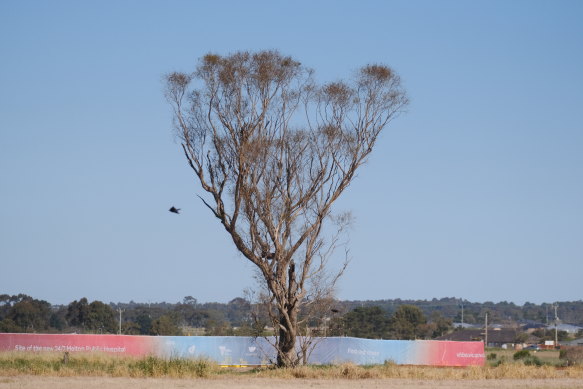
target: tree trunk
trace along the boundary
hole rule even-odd
[[[279,329],[279,338],[277,342],[277,365],[280,367],[292,367],[297,365],[299,361],[296,349],[297,321],[297,313],[295,308],[293,308],[288,312],[289,323],[284,314],[280,316],[280,325],[284,327]]]

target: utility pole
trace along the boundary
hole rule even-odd
[[[556,303],[554,304],[555,316],[555,348],[558,347],[558,327],[557,329],[559,319],[557,313],[558,304]]]
[[[120,308],[118,308],[119,312],[119,335],[123,334],[122,333],[122,309]]]
[[[463,329],[464,325],[464,309],[463,300],[462,298],[460,303],[461,305],[461,326]]]
[[[485,343],[484,347],[487,347],[488,343],[488,312],[486,312],[485,315]]]

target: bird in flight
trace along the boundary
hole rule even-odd
[[[175,213],[178,214],[180,213],[180,209],[179,208],[175,208],[173,205],[169,210],[169,212]]]

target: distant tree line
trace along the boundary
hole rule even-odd
[[[347,336],[363,338],[408,340],[419,339],[432,339],[443,335],[453,330],[453,323],[451,319],[445,318],[438,312],[433,312],[429,320],[418,306],[405,304],[400,306],[391,314],[379,306],[368,306],[358,307],[341,316],[331,319],[329,332],[330,336]]]
[[[262,321],[252,315],[253,307],[246,299],[236,298],[227,303],[200,303],[190,295],[176,303],[105,303],[82,298],[65,305],[57,305],[22,294],[15,295],[1,294],[0,299],[0,332],[57,333],[75,333],[114,334],[119,332],[119,311],[122,317],[121,330],[122,334],[147,335],[180,335],[255,336],[269,333],[265,326],[268,320]],[[494,303],[474,303],[451,298],[427,300],[337,301],[329,314],[324,328],[313,328],[320,334],[331,336],[350,336],[367,338],[400,339],[432,339],[453,330],[454,324],[461,322],[462,303],[464,323],[482,323],[487,311],[489,323],[509,324],[526,321],[544,323],[553,323],[554,309],[551,304],[536,304],[526,303],[521,306],[506,302]],[[558,303],[558,315],[562,322],[583,326],[583,301]]]
[[[437,312],[443,317],[451,319],[456,323],[479,324],[483,323],[487,312],[489,323],[508,324],[531,321],[546,324],[554,324],[554,307],[553,303],[536,304],[528,302],[522,305],[517,305],[511,302],[502,301],[497,303],[489,302],[480,303],[454,298],[435,299],[429,300],[403,300],[399,299],[356,301],[342,301],[338,304],[347,312],[359,307],[370,306],[377,306],[392,314],[402,305],[411,305],[419,307],[425,316],[429,317]],[[583,326],[583,300],[566,302],[556,302],[558,316],[563,323]]]
[[[243,298],[235,298],[227,304],[215,303],[198,304],[196,299],[190,296],[185,297],[181,303],[131,303],[106,304],[100,301],[89,302],[85,297],[65,305],[52,305],[46,301],[33,298],[24,294],[14,295],[1,294],[0,299],[0,332],[29,333],[79,333],[112,334],[119,333],[119,309],[122,317],[121,330],[122,334],[145,335],[251,335],[259,333],[250,317],[250,304]]]

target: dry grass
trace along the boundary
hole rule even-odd
[[[558,368],[551,366],[527,366],[523,364],[515,363],[511,364],[502,364],[495,367],[491,366],[458,368],[448,367],[406,366],[391,364],[375,366],[360,366],[352,364],[345,364],[334,366],[317,367],[313,366],[304,366],[293,369],[266,369],[255,371],[256,375],[261,377],[278,378],[327,379],[408,379],[437,381],[450,380],[516,379],[546,379],[569,378],[583,378],[583,367]]]
[[[47,353],[43,354],[36,354],[12,352],[0,353],[0,374],[5,376],[26,374],[31,375],[56,376],[101,376],[138,378],[151,377],[187,378],[208,377],[218,374],[220,369],[216,363],[203,359],[194,360],[186,359],[166,359],[149,356],[141,358],[121,357],[95,353],[87,354],[72,354],[65,364],[62,354]]]
[[[124,389],[128,388],[155,389],[163,388],[168,389],[269,389],[273,388],[284,389],[316,388],[321,389],[420,389],[436,388],[441,389],[540,389],[583,389],[583,380],[574,379],[520,380],[513,379],[499,380],[450,380],[442,381],[391,379],[371,379],[356,381],[347,379],[327,380],[260,378],[229,375],[216,379],[134,378],[112,377],[54,377],[22,375],[12,377],[0,378],[0,389],[36,389],[40,388],[63,389]]]
[[[536,366],[532,365],[528,366],[521,362],[509,362],[491,366],[459,368],[447,367],[403,366],[392,363],[370,366],[360,366],[348,363],[338,365],[316,366],[303,366],[293,369],[262,368],[258,369],[222,369],[216,364],[207,360],[165,359],[154,357],[134,358],[94,354],[71,354],[67,363],[63,362],[63,354],[37,354],[8,352],[0,354],[0,376],[17,376],[21,375],[71,377],[93,376],[97,377],[162,378],[194,378],[241,377],[275,379],[319,379],[328,380],[387,379],[426,380],[437,381],[458,380],[523,379],[564,379],[568,378],[583,379],[583,366],[556,367],[550,365]]]

